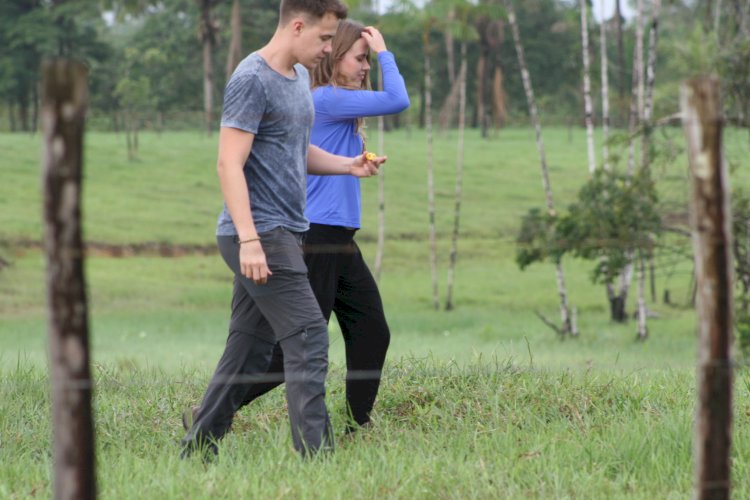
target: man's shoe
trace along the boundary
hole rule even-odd
[[[194,406],[185,409],[182,414],[182,420],[183,428],[187,431],[191,429],[193,424],[196,420],[197,414],[199,410],[199,406]]]

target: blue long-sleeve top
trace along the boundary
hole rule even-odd
[[[382,51],[377,56],[383,72],[383,91],[353,90],[328,85],[314,89],[312,93],[315,110],[315,118],[309,142],[333,154],[352,157],[363,153],[363,138],[356,132],[357,118],[399,113],[410,105],[404,80],[399,72],[393,54],[387,51]],[[307,175],[307,201],[305,215],[311,223],[357,228],[361,227],[361,198],[359,178],[349,175],[318,176]]]

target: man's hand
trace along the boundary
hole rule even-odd
[[[387,161],[387,156],[377,156],[372,153],[366,152],[353,158],[350,167],[350,175],[358,177],[368,177],[378,175],[380,165]]]
[[[239,255],[241,274],[251,280],[257,285],[262,285],[267,283],[268,276],[273,275],[267,265],[265,254],[259,240],[256,240],[240,244],[240,250]]]

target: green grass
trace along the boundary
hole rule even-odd
[[[392,333],[386,375],[377,406],[376,428],[352,440],[340,439],[337,452],[326,460],[301,462],[291,447],[281,389],[239,414],[234,431],[222,444],[220,462],[209,467],[177,460],[181,410],[198,401],[223,347],[227,326],[231,275],[217,255],[162,258],[153,253],[117,259],[94,254],[86,262],[95,379],[99,487],[103,498],[289,497],[294,498],[518,498],[685,498],[691,490],[691,421],[694,402],[695,314],[687,305],[691,263],[658,261],[658,294],[669,288],[675,306],[648,301],[659,317],[649,321],[650,337],[646,343],[635,342],[635,324],[611,324],[603,288],[590,282],[591,263],[565,260],[569,296],[579,312],[580,339],[559,341],[534,313],[557,319],[557,298],[552,267],[540,264],[521,272],[514,263],[514,238],[522,213],[544,203],[533,133],[530,129],[508,129],[486,142],[473,130],[467,134],[459,256],[452,311],[433,311],[427,250],[425,140],[422,131],[400,131],[386,135],[386,246],[381,289]],[[0,271],[0,399],[0,498],[50,497],[50,432],[46,342],[44,260],[40,252],[21,243],[40,241],[39,136],[0,134],[0,256],[12,264]],[[217,139],[187,132],[141,135],[140,161],[127,162],[123,135],[92,133],[86,139],[85,234],[89,241],[124,245],[158,243],[210,246],[221,200],[214,170]],[[570,203],[587,176],[584,131],[548,129],[544,137],[558,207]],[[445,294],[449,239],[452,226],[456,131],[435,137],[441,296]],[[743,368],[737,375],[734,438],[734,497],[749,497],[749,375]],[[343,341],[333,320],[328,400],[339,432],[343,421]],[[683,156],[673,163],[656,167],[663,197],[684,213],[688,184]],[[747,132],[728,130],[726,145],[734,185],[750,186]],[[374,258],[377,223],[377,180],[364,180],[364,228],[358,237],[368,258]],[[679,145],[679,129],[669,135]]]
[[[490,360],[463,367],[435,359],[405,359],[389,364],[375,417],[376,427],[353,438],[339,437],[337,452],[328,458],[302,462],[291,448],[282,391],[276,391],[238,414],[232,431],[222,443],[220,461],[206,467],[197,460],[179,461],[177,443],[181,434],[176,415],[200,396],[205,373],[191,370],[177,371],[96,365],[97,393],[95,408],[99,486],[102,498],[269,498],[523,498],[686,498],[691,490],[691,425],[694,397],[692,378],[671,370],[620,375],[590,372],[576,374]],[[43,370],[22,366],[7,372],[0,385],[0,397],[13,403],[0,406],[0,458],[4,464],[0,476],[0,496],[7,498],[49,496],[49,435],[47,383]],[[747,480],[750,439],[747,423],[749,374],[741,372],[736,403],[733,466],[736,499],[750,496]],[[330,375],[328,403],[333,410],[333,424],[341,429],[343,418],[343,373],[339,364]]]

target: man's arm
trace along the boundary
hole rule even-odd
[[[377,175],[379,166],[387,160],[387,157],[377,157],[372,160],[367,160],[364,154],[352,158],[331,154],[318,147],[310,144],[308,148],[307,173],[314,175],[353,175],[357,177],[368,177],[373,175]]]
[[[224,199],[238,234],[240,243],[240,265],[242,274],[257,284],[264,284],[271,273],[267,265],[266,260],[252,217],[250,205],[250,198],[243,170],[246,161],[251,151],[254,139],[254,134],[230,127],[222,127],[220,131],[217,170]]]

